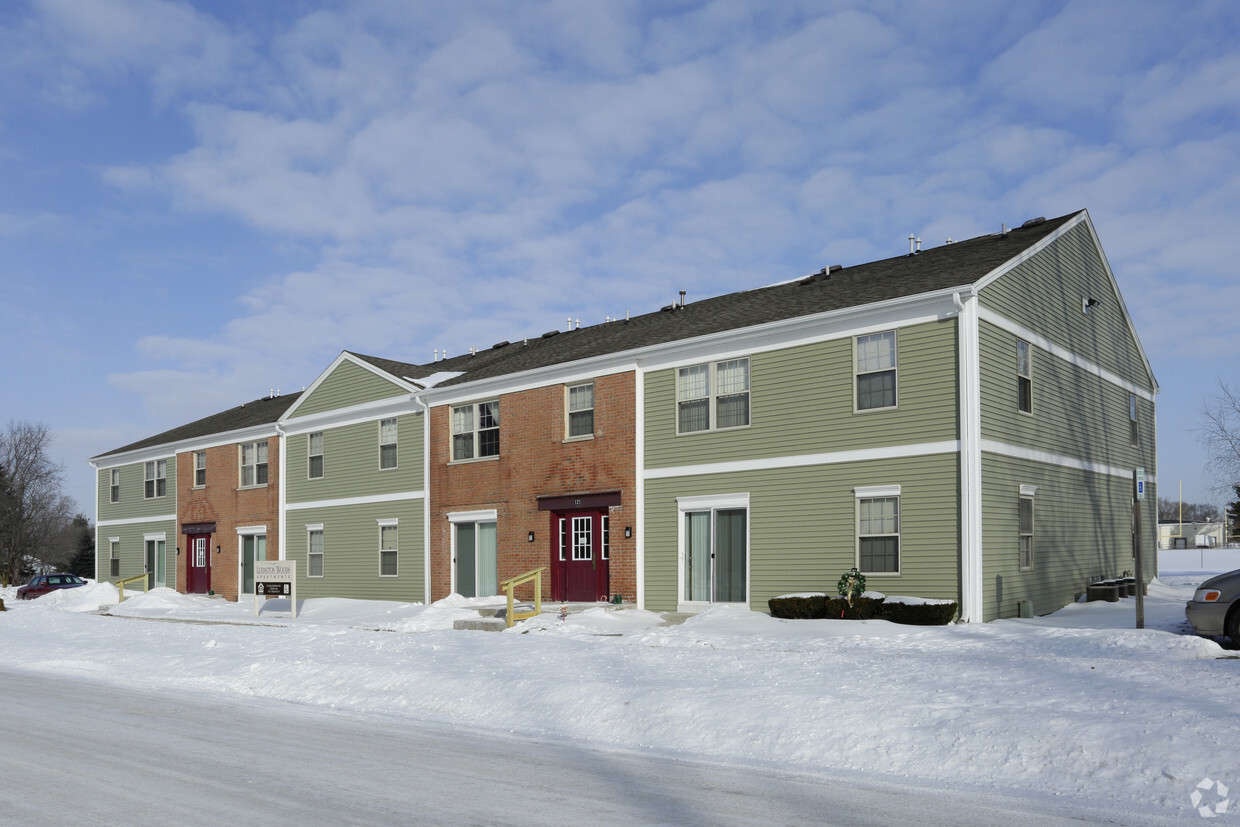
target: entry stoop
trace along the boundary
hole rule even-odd
[[[480,616],[477,618],[466,618],[454,620],[453,625],[453,630],[468,630],[491,631],[497,632],[502,631],[508,627],[505,618],[491,616],[489,617]]]

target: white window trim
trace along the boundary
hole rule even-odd
[[[307,473],[306,480],[313,480],[324,479],[326,470],[325,457],[325,431],[320,430],[306,433],[307,441]],[[311,476],[311,460],[315,457],[320,457],[320,474],[317,476]],[[319,435],[321,444],[319,453],[312,453],[312,439],[316,434]]]
[[[120,469],[115,468],[110,470],[109,479],[109,503],[115,504],[120,502],[120,480],[121,478]]]
[[[686,496],[677,498],[677,610],[681,612],[699,612],[714,606],[748,606],[748,601],[751,597],[752,561],[751,537],[752,531],[752,513],[749,493],[732,493],[734,494]],[[685,589],[685,563],[687,552],[685,545],[685,515],[690,512],[742,509],[746,509],[746,581],[745,586],[746,602],[725,602],[689,601],[684,599]]]
[[[192,468],[193,478],[191,487],[194,489],[201,489],[206,487],[206,479],[207,459],[205,450],[196,450],[192,452],[193,458]],[[198,476],[200,471],[202,472],[203,482],[198,483]],[[198,467],[198,460],[201,455],[202,461],[202,468]]]
[[[564,408],[564,431],[563,442],[570,442],[585,441],[594,439],[597,423],[597,419],[592,419],[593,424],[589,434],[570,435],[571,415],[582,411],[570,411],[570,402],[571,390],[587,386],[591,387],[591,405],[589,409],[593,415],[596,410],[595,399],[596,383],[592,380],[587,382],[578,382],[565,385],[563,398]]]
[[[236,528],[236,533],[241,536],[265,535],[268,533],[266,525],[256,525],[252,526],[241,526]]]
[[[160,499],[167,496],[167,459],[146,460],[143,465],[143,489],[144,499]],[[148,465],[153,466],[153,475],[149,480],[146,476],[146,468]],[[154,493],[147,495],[146,491],[148,482],[154,483],[152,489]],[[162,479],[164,482],[164,492],[160,494],[158,482]],[[159,476],[159,467],[162,462],[163,466],[163,477]]]
[[[399,417],[390,417],[378,420],[377,424],[378,438],[378,470],[383,471],[397,470],[399,467]],[[390,466],[383,466],[383,447],[386,445],[392,445],[396,450],[396,463]],[[396,440],[392,442],[388,443],[383,442],[383,423],[388,421],[392,422],[396,432]]]
[[[383,528],[395,528],[399,531],[399,522],[398,518],[377,518],[376,522],[379,535],[379,570],[378,575],[380,578],[395,579],[399,577],[399,532],[397,538],[397,549],[383,549]],[[397,572],[394,574],[383,574],[382,569],[382,564],[383,554],[388,551],[395,553],[397,557]]]
[[[1033,485],[1021,484],[1019,488],[1018,511],[1018,571],[1033,571],[1036,567],[1036,511],[1035,498],[1037,486]],[[1028,565],[1023,565],[1023,551],[1020,547],[1020,543],[1026,535],[1021,529],[1020,522],[1019,503],[1024,500],[1029,500],[1033,510],[1031,517],[1033,524],[1028,535],[1031,539],[1031,551]]]
[[[497,509],[484,509],[480,510],[453,512],[448,512],[446,516],[450,523],[485,522],[493,522],[498,520]]]
[[[854,554],[854,565],[868,578],[890,578],[902,576],[904,554],[903,531],[903,507],[900,483],[889,485],[859,486],[854,487]],[[870,572],[861,568],[860,550],[862,535],[860,529],[860,502],[866,499],[883,499],[886,498],[898,498],[897,530],[895,534],[897,538],[897,569],[893,572]],[[888,535],[865,535],[869,536],[890,536]]]
[[[1141,447],[1139,422],[1136,398],[1135,394],[1130,393],[1129,412],[1129,434],[1131,447]]]
[[[317,579],[321,579],[325,577],[326,567],[326,553],[324,524],[319,523],[315,524],[305,524],[307,541],[307,550],[306,573],[307,578]],[[316,575],[311,574],[310,558],[311,554],[311,550],[310,537],[313,532],[318,532],[324,534],[324,549],[321,553],[323,560],[322,571],[323,573]]]
[[[500,403],[500,398],[496,397],[473,402],[458,404],[448,406],[448,414],[449,464],[481,462],[498,460],[502,453],[502,441],[500,453],[484,456],[478,456],[481,448],[479,423],[480,421],[479,406],[485,404],[494,404],[498,407]],[[473,436],[474,456],[467,458],[456,458],[455,453],[455,438],[456,434],[453,429],[453,418],[455,410],[468,407],[473,409],[472,418],[473,426],[470,432]]]
[[[851,337],[852,349],[852,359],[851,370],[852,380],[853,410],[854,414],[868,414],[876,412],[895,410],[899,409],[902,395],[899,390],[900,338],[899,328],[891,328],[856,334]],[[860,338],[882,335],[890,332],[893,336],[893,350],[895,354],[894,367],[875,371],[867,371],[863,374],[858,368],[857,360],[858,342]],[[895,390],[895,405],[861,409],[859,405],[858,381],[861,376],[877,373],[892,371]]]
[[[1032,342],[1022,337],[1017,337],[1017,375],[1018,379],[1017,408],[1018,413],[1028,416],[1033,416],[1034,407],[1033,400],[1034,347]],[[1027,380],[1029,384],[1029,410],[1024,410],[1020,404],[1019,388],[1021,379]],[[1028,351],[1028,375],[1021,374],[1019,362],[1020,345],[1023,341]]]
[[[238,455],[238,490],[247,490],[267,487],[270,481],[270,454],[268,451],[268,461],[263,463],[258,463],[258,445],[268,446],[268,439],[259,439],[248,442],[237,444]],[[244,448],[248,445],[256,445],[255,452],[254,473],[255,483],[247,485],[243,483],[244,455]],[[257,468],[259,464],[266,465],[268,473],[268,482],[257,483]]]
[[[686,436],[727,431],[733,431],[751,428],[753,423],[753,382],[751,357],[747,354],[676,366],[674,374],[675,419],[677,436]],[[718,365],[722,363],[742,360],[747,363],[746,370],[748,385],[745,393],[748,398],[748,420],[747,424],[722,427],[718,426],[717,402],[718,398]],[[680,397],[680,371],[703,366],[708,370],[708,391],[706,397],[708,408],[708,418],[709,424],[707,428],[690,431],[681,431],[680,405],[682,401]]]

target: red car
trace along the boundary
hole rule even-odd
[[[79,587],[87,584],[82,578],[72,574],[53,574],[49,575],[37,575],[27,584],[17,589],[17,598],[22,599],[33,599],[56,590]]]

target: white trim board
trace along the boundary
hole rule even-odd
[[[175,513],[170,515],[164,515],[149,517],[139,517],[97,521],[96,526],[98,528],[107,526],[128,525],[166,521],[176,522],[177,516]]]
[[[960,452],[959,440],[946,440],[938,442],[855,450],[726,462],[712,463],[643,470],[642,479],[662,479],[711,474],[758,471],[890,459],[908,458]]]
[[[1099,463],[1042,450],[984,439],[980,443],[983,452],[1076,470],[1109,475],[1125,479],[1132,479],[1135,468],[1115,466],[1103,463]],[[1147,482],[1156,484],[1156,475],[1147,475]]]
[[[398,502],[422,499],[425,495],[424,491],[417,491],[401,492],[389,494],[339,498],[292,503],[288,503],[284,506],[286,511],[293,511],[333,507]]]

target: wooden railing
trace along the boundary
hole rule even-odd
[[[515,620],[521,620],[536,616],[541,613],[541,585],[542,573],[549,567],[541,567],[500,582],[500,588],[504,590],[507,596],[507,602],[506,621],[509,628],[513,626]],[[517,586],[530,582],[534,582],[534,607],[533,611],[514,614],[514,590]]]
[[[149,591],[150,587],[150,572],[144,572],[144,573],[127,578],[115,581],[119,591],[119,602],[123,602],[124,598],[124,588],[125,584],[140,581],[145,581],[143,587],[143,591]]]

